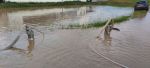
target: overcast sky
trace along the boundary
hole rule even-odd
[[[58,2],[63,1],[61,0],[6,0],[6,1],[19,2]],[[72,1],[74,0],[62,0],[64,1]],[[85,0],[81,0],[83,1]]]

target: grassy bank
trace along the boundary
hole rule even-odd
[[[110,1],[96,2],[91,2],[93,3],[85,2],[78,2],[80,1],[72,2],[59,2],[55,3],[57,2],[52,3],[54,2],[42,3],[35,3],[31,2],[27,3],[20,3],[10,2],[2,3],[0,4],[0,8],[19,8],[34,7],[57,7],[68,6],[72,5],[70,6],[77,6],[81,5],[79,6],[86,5],[104,5],[119,6],[133,6],[134,5],[136,1],[139,1],[137,0],[108,0]],[[150,0],[147,0],[149,1],[150,1]]]
[[[113,2],[91,2],[93,3],[85,2],[62,2],[64,3],[60,2],[56,2],[58,3],[54,2],[42,3],[30,3],[32,2],[28,3],[21,3],[10,2],[6,3],[2,3],[0,4],[0,8],[23,8],[36,7],[62,7],[75,6],[80,6],[93,5],[105,5],[118,6],[131,6],[131,4],[125,4]]]
[[[138,1],[141,1],[139,0],[109,0],[109,2],[113,2],[120,3],[129,3],[133,4]],[[149,2],[150,2],[150,0],[146,0]]]
[[[67,27],[68,28],[62,28],[65,29],[70,29],[83,28],[81,29],[90,28],[97,28],[101,27],[105,25],[107,21],[102,22],[100,21],[101,22],[96,22],[88,24],[81,25],[79,24],[72,24]],[[129,19],[131,17],[129,16],[123,16],[118,18],[112,19],[112,21],[115,25],[116,24],[120,23]]]
[[[59,7],[64,6],[77,5],[87,5],[90,3],[80,2],[62,2],[64,3],[60,2],[56,2],[58,3],[54,2],[42,3],[35,3],[31,2],[27,3],[18,3],[12,2],[8,2],[6,3],[2,3],[0,4],[0,8],[20,8],[33,7],[56,7],[54,6]]]
[[[118,6],[126,6],[133,7],[134,6],[136,2],[141,1],[139,0],[110,0],[106,2],[107,5]],[[150,4],[150,0],[147,0],[149,4]],[[104,2],[104,4],[105,4],[105,3]]]

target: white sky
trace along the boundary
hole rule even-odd
[[[17,2],[58,2],[63,1],[61,0],[7,0],[5,1]],[[62,0],[64,1],[72,1],[74,0]],[[87,1],[85,0],[80,0],[83,1]]]

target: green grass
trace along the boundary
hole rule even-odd
[[[110,0],[105,3],[104,1],[105,6],[106,5],[118,6],[122,6],[125,7],[123,6],[128,7],[133,7],[134,6],[136,2],[141,1],[139,0]],[[150,4],[150,0],[147,0],[149,4]]]
[[[133,14],[132,18],[141,18],[146,16],[147,12],[148,11],[135,11]]]
[[[55,3],[57,2],[53,2],[39,3],[30,2],[28,3],[18,3],[12,2],[0,3],[0,8],[19,8],[34,7],[57,7],[68,6],[72,5],[70,6],[76,6],[91,5],[104,5],[119,6],[133,6],[136,2],[137,1],[139,0],[109,0],[109,1],[95,2],[89,3],[91,2],[81,2],[77,1],[73,2],[59,2]],[[148,0],[149,1],[150,3],[150,0]]]
[[[40,3],[35,3],[31,2],[27,3],[18,3],[12,2],[9,2],[5,3],[0,3],[0,8],[20,8],[33,7],[60,7],[64,6],[62,7],[67,6],[65,7],[70,6],[77,6],[90,5],[94,5],[98,3],[94,3],[82,2],[62,2],[64,3],[60,2],[54,2]]]
[[[123,3],[134,4],[138,1],[141,1],[139,0],[109,0],[109,2],[110,2]],[[150,2],[150,0],[146,0],[149,2]]]
[[[76,28],[80,29],[79,28],[83,29],[90,28],[97,28],[101,27],[105,25],[107,21],[101,22],[102,21],[98,22],[94,22],[94,23],[79,25],[81,24],[72,24],[67,27],[68,28],[62,28],[65,29],[78,29]],[[113,24],[117,24],[127,20],[131,17],[129,16],[124,16],[114,19],[111,20],[115,23]]]

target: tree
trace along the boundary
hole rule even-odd
[[[92,0],[87,0],[87,2],[92,2]]]
[[[4,1],[5,0],[0,0],[0,3],[3,3]]]

